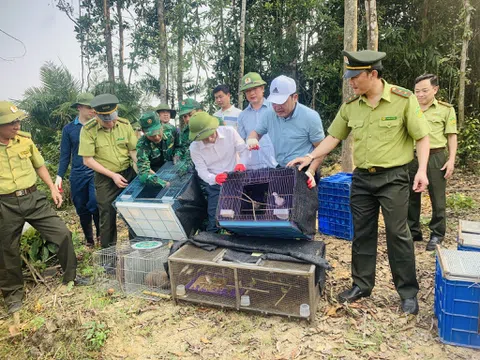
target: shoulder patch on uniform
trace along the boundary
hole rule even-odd
[[[120,117],[116,120],[119,122],[125,124],[130,124],[130,123],[127,119],[121,118]]]
[[[17,135],[18,135],[22,137],[29,138],[31,138],[31,134],[29,132],[19,131],[18,130]]]
[[[90,120],[84,125],[85,129],[89,130],[95,127],[97,124],[96,118],[94,118]]]
[[[410,97],[413,93],[411,91],[401,87],[392,87],[391,90],[391,92],[395,94],[406,98]]]
[[[349,98],[347,98],[345,102],[346,104],[350,103],[354,101],[360,97],[359,95],[354,95],[350,96]]]
[[[455,106],[451,104],[443,101],[438,100],[438,103],[447,107],[452,107]]]

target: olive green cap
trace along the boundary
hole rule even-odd
[[[0,125],[7,124],[17,120],[22,120],[26,118],[26,113],[21,110],[18,109],[13,103],[6,101],[0,101]]]
[[[94,95],[90,93],[86,92],[88,93],[81,93],[77,95],[76,102],[71,105],[72,108],[76,108],[78,105],[82,105],[91,106],[90,103],[94,97]]]
[[[176,116],[176,110],[170,108],[168,104],[160,104],[155,108],[155,112],[164,111],[169,111],[170,113],[170,118],[174,119]]]
[[[139,122],[141,127],[146,136],[153,136],[162,133],[163,126],[156,112],[152,111],[150,112],[145,113],[140,117]]]
[[[257,72],[250,72],[248,73],[242,77],[240,91],[244,91],[248,89],[266,85],[266,83]]]
[[[383,69],[381,60],[386,57],[387,54],[384,52],[379,52],[370,50],[366,50],[355,52],[345,51],[341,51],[344,56],[344,61],[346,65],[346,71],[343,77],[347,79],[354,77],[358,75],[362,72],[368,70],[379,70]]]
[[[109,94],[102,94],[98,95],[91,100],[90,105],[95,110],[97,115],[101,120],[106,121],[110,121],[114,120],[118,118],[118,112],[117,112],[119,100],[115,95]]]
[[[190,119],[189,124],[189,140],[194,141],[199,141],[207,138],[213,134],[219,126],[219,122],[218,118],[214,117],[203,111],[199,111],[194,114]]]
[[[186,99],[179,102],[179,111],[178,116],[182,116],[189,113],[194,110],[201,110],[202,108],[201,104],[195,100],[191,98]]]

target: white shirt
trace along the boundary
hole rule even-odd
[[[213,116],[217,117],[223,120],[225,126],[230,126],[236,129],[237,129],[237,125],[238,117],[241,112],[241,110],[232,105],[231,107],[226,110],[225,111],[221,109],[216,112],[215,112]]]
[[[244,141],[233,127],[221,126],[217,128],[217,138],[215,143],[204,144],[203,141],[195,141],[191,143],[189,148],[192,160],[200,178],[207,183],[211,185],[215,185],[215,179],[216,175],[225,172],[229,172],[233,171],[237,163],[237,155],[239,155],[241,160],[240,163],[245,164],[248,154],[248,149]]]

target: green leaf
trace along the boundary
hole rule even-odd
[[[46,262],[49,257],[50,252],[49,251],[49,250],[45,245],[42,249],[42,262]]]
[[[55,254],[56,254],[58,250],[58,246],[56,244],[52,243],[48,243],[47,246],[48,249],[50,253]]]
[[[37,256],[39,251],[40,243],[41,240],[39,239],[35,239],[30,248],[29,253],[30,259],[33,261],[37,260]]]

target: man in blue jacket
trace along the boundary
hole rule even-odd
[[[80,131],[85,123],[95,117],[95,112],[90,105],[90,101],[95,97],[89,93],[83,93],[78,95],[77,100],[71,107],[78,109],[78,116],[63,128],[60,151],[60,161],[55,183],[60,192],[62,191],[62,185],[65,174],[71,161],[72,165],[69,179],[72,199],[78,215],[80,219],[80,223],[85,236],[87,246],[95,246],[93,231],[92,220],[95,224],[97,237],[99,233],[99,212],[97,206],[94,183],[94,171],[83,164],[83,158],[78,155]]]

